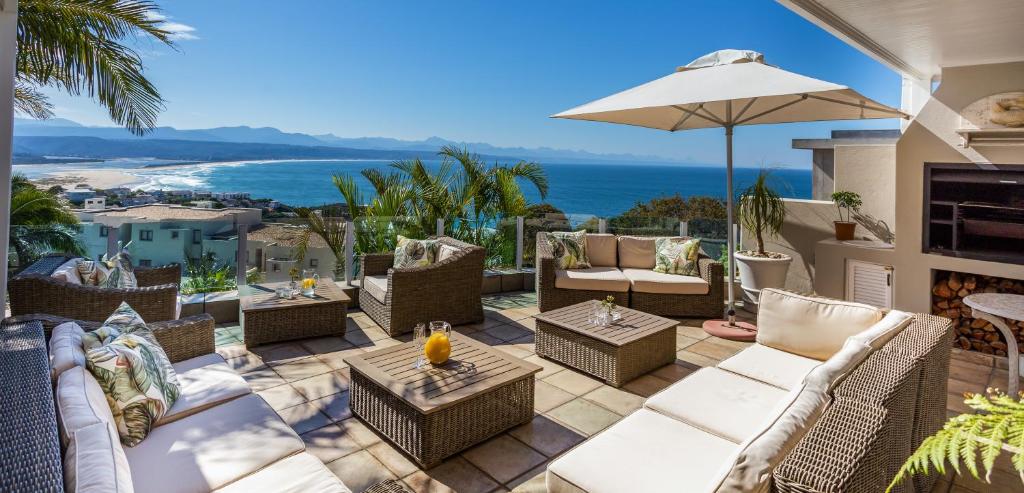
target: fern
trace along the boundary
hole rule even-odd
[[[915,452],[907,459],[887,489],[887,493],[900,482],[916,474],[930,474],[933,467],[939,474],[946,474],[946,462],[950,464],[957,475],[961,474],[961,463],[974,478],[981,480],[978,464],[979,457],[985,474],[983,481],[990,482],[992,470],[996,460],[1003,450],[1012,452],[1011,462],[1024,481],[1024,400],[1018,400],[1004,394],[990,391],[990,395],[966,394],[965,403],[978,413],[960,415],[950,419],[940,431],[925,439]]]

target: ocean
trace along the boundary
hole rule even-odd
[[[45,165],[14,165],[14,171],[32,178],[42,178],[56,173],[74,175],[75,170],[118,169],[139,179],[132,188],[206,190],[220,192],[249,192],[253,198],[271,198],[292,206],[310,206],[342,201],[341,197],[330,181],[331,175],[348,173],[356,177],[366,196],[372,189],[359,173],[364,168],[389,169],[389,161],[262,161],[227,163],[206,163],[152,168],[161,161],[123,159],[89,164]],[[725,166],[706,166],[663,164],[574,164],[542,163],[549,180],[549,192],[545,201],[569,214],[607,217],[619,214],[639,202],[645,202],[653,198],[678,194],[684,197],[704,195],[725,198]],[[808,199],[811,195],[811,173],[809,169],[774,169],[773,186],[784,197]],[[734,172],[735,187],[738,192],[753,182],[760,170],[755,168],[736,168]],[[541,198],[535,189],[523,186],[529,201],[540,202]],[[431,167],[439,167],[439,161],[425,161]]]

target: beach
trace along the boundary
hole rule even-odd
[[[55,172],[33,179],[36,184],[47,187],[57,185],[61,186],[67,189],[74,188],[78,185],[85,185],[91,188],[105,189],[137,185],[145,182],[138,177],[119,170],[107,169],[97,169],[93,170],[81,169],[75,169],[66,171]]]

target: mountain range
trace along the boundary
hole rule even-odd
[[[659,156],[641,156],[630,154],[599,154],[586,151],[548,148],[500,147],[485,143],[458,142],[434,136],[423,140],[404,140],[385,137],[340,137],[333,134],[315,135],[285,132],[275,128],[241,126],[200,129],[178,129],[171,127],[159,127],[142,137],[134,136],[123,128],[88,126],[66,119],[33,120],[16,118],[14,126],[16,162],[34,162],[45,155],[80,158],[148,157],[161,159],[206,160],[345,158],[354,159],[401,159],[435,152],[447,145],[466,148],[485,157],[570,163],[575,162],[646,162],[650,163],[675,162]]]

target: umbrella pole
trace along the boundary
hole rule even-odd
[[[725,127],[726,143],[726,151],[727,213],[727,240],[728,276],[728,304],[726,314],[729,326],[735,326],[735,308],[734,289],[736,265],[734,257],[735,245],[735,236],[733,230],[734,219],[733,186],[733,126],[731,120],[731,102],[727,102],[727,123]]]

